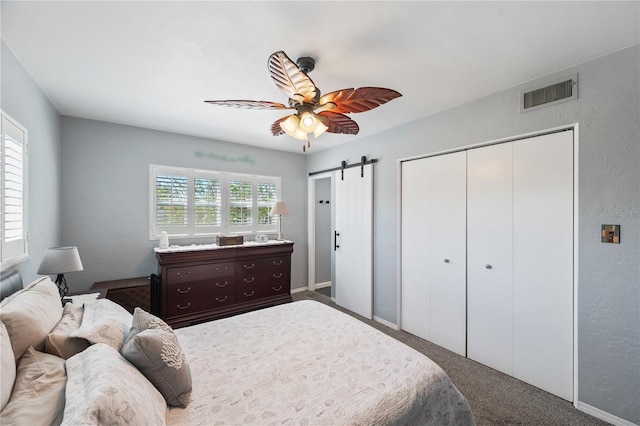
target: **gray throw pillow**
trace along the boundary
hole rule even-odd
[[[171,329],[155,328],[150,328],[141,331],[136,334],[125,343],[121,351],[122,355],[138,369],[158,390],[164,397],[168,405],[186,408],[189,398],[192,388],[192,381],[188,364],[185,356],[180,346],[176,335]]]

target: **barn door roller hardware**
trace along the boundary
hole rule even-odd
[[[349,164],[343,160],[340,166],[332,168],[314,172],[310,172],[308,176],[339,170],[341,171],[341,179],[344,180],[344,170],[349,168],[356,167],[361,167],[361,177],[364,177],[364,166],[368,164],[373,164],[379,161],[376,159],[371,159],[367,160],[366,156],[362,156],[359,163]]]

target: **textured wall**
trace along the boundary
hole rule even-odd
[[[97,281],[143,276],[158,271],[154,250],[159,241],[149,241],[149,164],[155,164],[277,176],[282,177],[282,199],[287,203],[292,214],[283,218],[283,229],[287,238],[295,242],[292,263],[292,287],[307,286],[306,184],[305,173],[305,156],[299,155],[127,126],[77,118],[62,117],[62,157],[61,180],[62,219],[61,224],[62,243],[78,246],[85,270],[67,276],[72,291],[87,288]],[[209,239],[177,240],[173,243],[184,244],[213,242]]]
[[[361,155],[380,160],[375,167],[374,194],[374,315],[395,323],[397,316],[397,159],[432,153],[577,123],[579,143],[578,222],[578,284],[579,400],[587,404],[635,423],[640,423],[640,206],[640,48],[638,45],[539,79],[544,81],[579,73],[579,99],[522,114],[519,110],[519,87],[506,90],[367,138],[313,154],[307,159],[310,172],[338,166],[341,160],[357,162]],[[600,244],[600,225],[609,223],[622,225],[622,244]],[[367,113],[384,116],[384,107]]]
[[[60,215],[59,201],[60,127],[59,115],[52,105],[3,41],[1,47],[1,106],[2,110],[27,128],[29,148],[29,179],[28,183],[29,197],[29,246],[31,258],[15,267],[22,274],[24,285],[37,278],[36,272],[47,248],[59,244],[60,235],[59,231]]]

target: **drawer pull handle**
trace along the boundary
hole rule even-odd
[[[448,263],[451,261],[449,259],[445,258],[444,261],[444,263]]]
[[[255,293],[255,291],[251,291],[250,293],[244,292],[244,295],[248,297],[253,296]]]
[[[281,260],[277,260],[279,261],[273,261],[273,264],[278,266],[281,265],[282,265],[283,261]]]
[[[283,273],[275,274],[275,273],[271,275],[275,278],[281,278],[283,275]]]
[[[216,297],[216,301],[221,302],[223,302],[227,300],[228,298],[228,296],[226,296],[223,298]]]
[[[256,265],[252,263],[251,265],[244,264],[243,267],[248,270],[253,269],[255,266]]]
[[[488,264],[484,266],[486,267],[484,268],[488,269],[492,269],[492,265]]]
[[[227,269],[229,268],[225,266],[224,268],[216,267],[216,272],[225,271],[229,270]]]
[[[272,287],[273,289],[273,291],[280,291],[283,287],[281,286],[277,286],[279,287]]]
[[[216,282],[216,286],[221,288],[227,286],[228,284],[228,282],[224,281],[226,282],[222,283]]]
[[[187,306],[176,305],[177,308],[182,310],[186,309],[190,307],[190,302],[185,305]]]
[[[251,277],[250,279],[244,278],[243,281],[247,283],[250,283],[254,281],[255,279],[255,277]]]
[[[191,291],[191,287],[189,287],[185,290],[183,290],[179,288],[178,287],[177,292],[181,294],[185,294]]]
[[[189,276],[191,273],[191,271],[187,271],[186,273],[177,272],[176,275],[179,277],[185,276]]]

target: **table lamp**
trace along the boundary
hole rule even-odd
[[[37,273],[41,275],[57,275],[55,282],[59,291],[62,300],[69,290],[64,276],[65,273],[74,272],[83,270],[83,266],[78,252],[77,247],[53,247],[47,249],[40,265]]]
[[[270,212],[270,215],[278,215],[279,230],[277,240],[283,240],[282,225],[282,215],[289,215],[290,212],[285,202],[280,201],[275,203]]]

